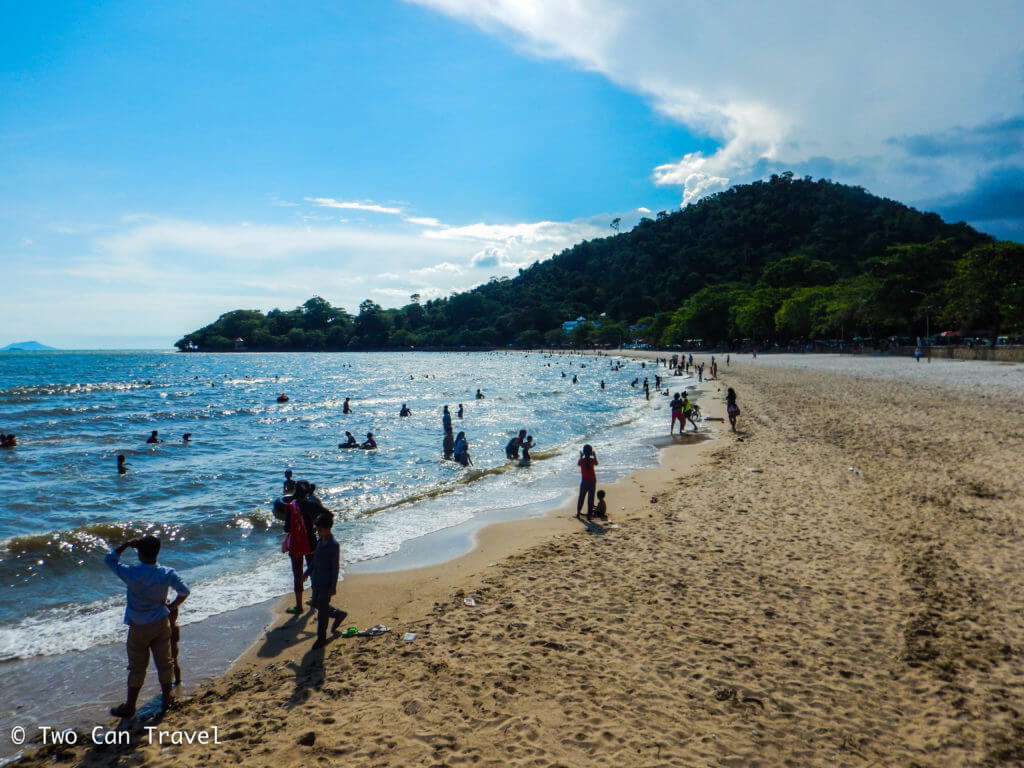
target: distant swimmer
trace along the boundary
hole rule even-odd
[[[189,443],[191,440],[192,433],[186,433],[182,434],[182,437],[183,443]]]
[[[445,433],[450,433],[452,430],[452,420],[450,411],[448,405],[443,406],[442,421],[443,429]],[[460,407],[460,418],[461,416],[461,405]]]
[[[446,461],[452,459],[454,454],[454,438],[452,433],[450,430],[445,432],[442,445],[443,451],[443,457]]]
[[[478,388],[475,395],[476,399],[484,399],[484,395],[481,390],[481,389]]]
[[[412,415],[411,411],[406,404],[403,404],[400,410],[400,417],[408,417]]]
[[[463,404],[459,403],[458,407],[457,416],[459,419],[463,418],[464,414],[464,409]]]
[[[606,387],[604,380],[601,380],[600,383],[600,387],[603,391]]]
[[[146,441],[149,444],[153,444],[160,443],[163,441],[159,439],[157,430],[153,430],[149,436]]]
[[[346,430],[346,442],[337,444],[339,448],[344,449],[356,448],[360,447],[358,442],[352,433]]]
[[[465,467],[472,464],[468,449],[468,442],[464,432],[460,431],[456,437],[454,445],[454,460],[458,463]]]
[[[283,483],[282,496],[293,496],[296,488],[296,481],[292,478],[293,472],[289,469],[284,472],[285,481],[284,479]]]
[[[8,433],[6,434],[0,433],[0,447],[7,448],[17,447],[17,439],[14,433]]]
[[[123,455],[117,455],[117,469],[119,474],[123,474],[127,473],[127,466],[126,457]]]
[[[572,382],[573,384],[577,384],[578,383],[578,379],[577,375],[574,374],[572,378]]]
[[[375,449],[378,447],[372,432],[368,432],[366,436],[366,440],[361,444],[360,448],[366,450],[370,450]]]
[[[284,403],[289,401],[289,397],[286,394],[282,393],[278,395],[277,399],[276,399],[278,403]]]
[[[343,414],[347,414],[351,413],[350,402],[350,398],[346,397],[343,404]]]
[[[521,442],[520,449],[521,447],[522,456],[518,463],[519,467],[529,466],[531,463],[530,451],[534,445],[533,436],[529,435]]]

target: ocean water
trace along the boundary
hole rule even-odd
[[[579,484],[576,460],[583,442],[593,443],[600,460],[598,481],[610,481],[657,460],[650,436],[663,433],[668,423],[667,399],[653,394],[649,403],[631,381],[664,372],[634,360],[613,371],[610,358],[513,353],[259,354],[189,355],[171,352],[0,352],[0,431],[17,433],[20,445],[0,454],[0,661],[79,651],[122,638],[123,587],[101,560],[113,544],[148,531],[163,538],[161,562],[177,569],[193,589],[180,618],[184,625],[291,591],[290,567],[279,548],[283,533],[270,511],[287,469],[317,485],[317,494],[336,517],[335,531],[347,565],[395,552],[405,541],[464,522],[485,510],[525,508],[559,500]],[[442,405],[451,406],[454,430],[466,432],[475,467],[464,468],[442,458]],[[523,469],[506,462],[503,445],[522,427],[535,436],[534,465]],[[377,451],[338,450],[346,429],[361,439],[372,430],[380,447]],[[115,467],[117,454],[126,455],[130,470],[121,476]],[[154,428],[165,442],[153,446],[144,442]],[[403,402],[413,410],[411,418],[398,417]],[[352,414],[342,414],[344,397],[351,398]],[[667,379],[675,392],[689,380]],[[276,403],[278,393],[288,393],[289,403]],[[465,405],[464,419],[455,416],[459,402]]]

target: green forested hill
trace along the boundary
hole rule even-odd
[[[234,348],[237,337],[250,349],[347,349],[422,346],[616,342],[632,336],[663,345],[698,338],[715,342],[729,339],[792,340],[823,336],[921,335],[924,313],[949,329],[1024,332],[1024,245],[998,242],[964,224],[947,224],[935,213],[924,213],[853,187],[783,174],[764,181],[738,186],[682,210],[643,220],[630,232],[585,242],[508,277],[450,297],[388,310],[366,300],[354,316],[318,297],[291,311],[236,310],[176,342],[179,348],[209,351]],[[580,316],[590,319],[565,340],[560,324]]]

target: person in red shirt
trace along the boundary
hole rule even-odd
[[[587,496],[587,520],[593,519],[594,499],[596,487],[596,480],[595,467],[599,464],[596,455],[591,445],[587,444],[583,446],[578,465],[581,470],[581,481],[578,499],[576,518],[580,518],[584,500]]]

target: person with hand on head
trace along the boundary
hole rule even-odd
[[[162,708],[166,711],[172,704],[171,692],[175,675],[172,651],[172,631],[171,616],[190,594],[189,588],[174,570],[157,564],[161,543],[158,538],[149,535],[124,542],[104,557],[105,563],[127,586],[124,622],[129,628],[126,644],[128,659],[127,697],[124,703],[111,709],[111,715],[123,718],[133,718],[151,654],[157,668],[162,694]],[[139,565],[130,565],[120,562],[120,556],[129,547],[136,548],[139,560]],[[168,588],[174,588],[177,597],[171,602],[167,602]]]

